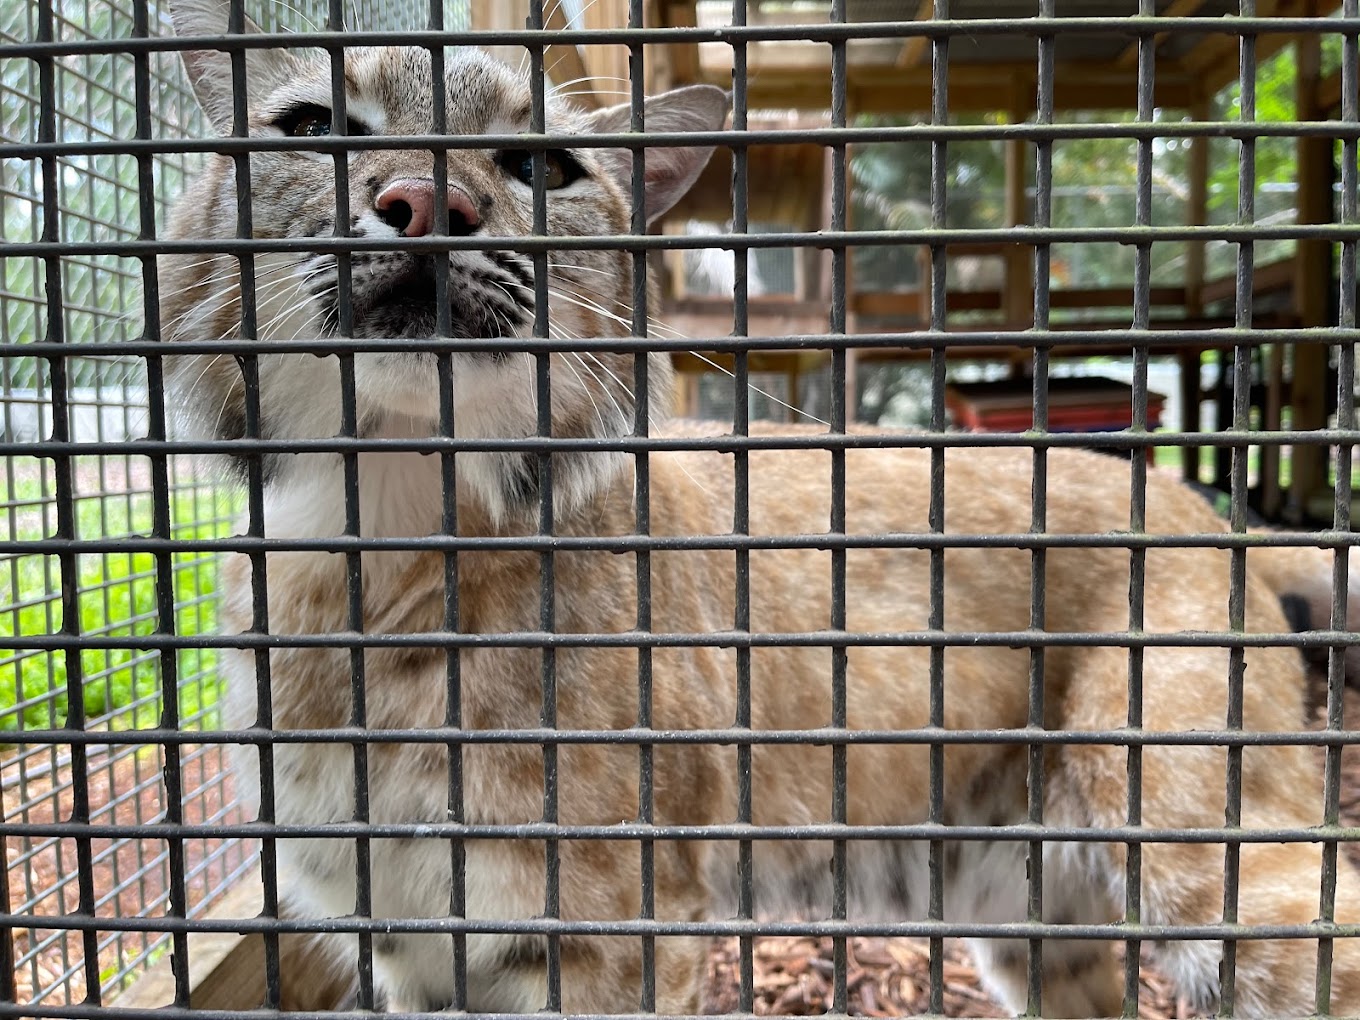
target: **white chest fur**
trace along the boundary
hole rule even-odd
[[[279,743],[273,748],[274,817],[282,825],[316,827],[363,820],[376,825],[426,825],[450,818],[446,749],[425,744],[372,743],[366,748],[367,767],[357,765],[353,746],[328,743]],[[450,918],[455,878],[454,854],[450,839],[428,835],[368,839],[367,875],[361,880],[358,842],[351,836],[324,836],[278,840],[279,884],[285,898],[303,917]],[[442,497],[437,459],[414,455],[360,458],[360,506],[363,535],[423,535],[438,531]],[[454,943],[449,934],[396,935],[378,931],[372,939],[374,981],[389,1009],[438,1010],[454,1002]],[[304,657],[272,653],[270,667],[274,729],[346,726],[351,710],[348,651],[323,651]],[[523,919],[543,912],[543,873],[525,874],[522,861],[477,841],[465,842],[462,882],[466,918],[482,920]],[[287,484],[271,492],[266,507],[266,533],[274,538],[332,536],[343,532],[343,478],[334,460],[292,473]],[[528,1013],[545,1005],[541,983],[506,971],[517,949],[514,936],[471,935],[466,941],[470,1008]],[[317,610],[325,622],[315,628],[295,610],[316,592],[289,590],[325,573],[332,600],[337,556],[275,553],[292,558],[285,569],[274,569],[269,580],[271,631],[344,629],[343,590],[338,604]],[[372,727],[419,726],[443,716],[441,707],[426,704],[444,681],[413,666],[406,676],[366,669]],[[223,658],[229,687],[224,708],[228,725],[246,728],[257,721],[256,663],[250,654],[230,653]],[[365,592],[380,590],[399,574],[407,557],[400,553],[364,553]],[[237,787],[246,803],[259,805],[259,751],[247,746],[236,755]],[[358,939],[346,936],[334,939],[337,965],[347,971],[358,966]],[[356,814],[356,788],[367,790],[367,815]],[[413,701],[376,696],[379,683]],[[247,591],[229,593],[238,606],[249,599]],[[482,806],[494,817],[495,805]]]

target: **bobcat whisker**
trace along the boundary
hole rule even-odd
[[[565,87],[575,84],[592,81],[612,81],[625,84],[629,84],[630,80],[625,77],[605,75],[587,75],[561,83],[552,83],[553,90],[557,91]],[[625,90],[618,90],[622,92]]]
[[[748,379],[747,388],[752,391],[765,397],[774,403],[804,418],[830,428],[830,423],[752,384]],[[718,362],[696,351],[690,350],[689,353],[714,369],[734,380],[737,374],[723,366]]]
[[[578,306],[614,320],[620,324],[631,328],[631,322],[622,316],[608,311],[598,304],[575,292],[565,292],[557,288],[549,287],[549,295]],[[795,414],[814,422],[830,427],[830,423],[792,404],[748,381],[747,388]],[[649,316],[648,336],[669,334],[677,339],[685,337],[680,331]],[[723,374],[735,380],[735,373],[699,352],[691,350],[692,355]]]
[[[630,96],[632,92],[625,90],[596,89],[569,92],[565,91],[571,84],[578,84],[592,79],[586,78],[579,78],[570,83],[564,83],[554,89],[553,95],[564,95],[570,98],[593,96]]]
[[[207,303],[213,314],[230,305],[232,301],[240,299],[240,290],[238,282],[233,281],[223,288],[209,295],[200,302],[183,313],[160,324],[164,332],[173,332],[190,317],[196,315],[202,316],[202,304]],[[294,268],[302,262],[298,261],[269,269],[255,276],[257,282]],[[203,279],[204,283],[219,282],[230,279],[236,275],[233,271],[222,274],[214,274]],[[257,295],[268,289],[257,287]]]
[[[576,378],[582,391],[590,401],[594,414],[603,433],[608,431],[601,409],[593,394],[576,366],[577,364],[595,379],[604,388],[600,380],[577,355],[572,358],[568,358],[563,362]],[[558,336],[563,340],[567,338]]]
[[[301,286],[301,281],[296,281],[292,278],[282,278],[270,282],[263,287],[257,289],[257,298],[262,296],[266,298],[286,290],[289,285]],[[261,337],[266,337],[274,324],[280,320],[280,314],[276,313],[268,318],[264,324],[257,323],[256,333]],[[244,324],[238,318],[224,333],[218,336],[216,340],[224,340]],[[302,299],[288,310],[288,314],[300,308],[306,301],[310,299],[310,295],[305,295]]]
[[[630,399],[637,400],[636,394],[605,362],[592,352],[583,352],[602,370],[608,374]],[[703,492],[712,495],[711,490],[706,486],[685,467],[681,462],[679,466],[682,472]],[[662,425],[648,409],[647,422],[652,430],[659,433],[662,429]],[[625,423],[629,416],[619,407],[620,413]],[[613,399],[613,395],[606,389],[606,393]],[[581,356],[572,352],[577,358]],[[596,374],[591,371],[592,377]]]
[[[590,401],[595,415],[602,431],[608,433],[608,428],[601,410],[590,388],[585,383],[580,374],[568,360],[566,364],[580,382],[582,390]],[[570,358],[574,358],[600,385],[620,415],[620,420],[626,422],[628,417],[612,393],[599,377],[581,360],[581,356],[575,352],[566,352]],[[549,322],[549,333],[556,338],[566,340],[572,339],[563,328],[555,323]],[[492,278],[490,282],[501,290],[512,303],[518,304],[514,296],[502,281]]]
[[[269,336],[275,325],[286,320],[295,313],[305,308],[309,302],[323,298],[332,292],[338,289],[338,285],[326,288],[318,292],[305,294],[289,307],[272,315],[259,330],[261,336]],[[295,329],[293,336],[289,338],[295,340],[299,338],[298,329]]]
[[[811,421],[830,427],[829,423],[747,381],[747,388],[786,409]],[[622,324],[631,326],[630,322],[622,317],[609,312],[580,294],[566,295],[558,291],[557,296],[570,300],[574,297],[580,303],[600,314],[612,317]],[[659,335],[663,330],[676,338],[684,338],[684,334],[672,327],[649,316],[648,320],[649,324],[648,335]],[[690,354],[732,379],[736,380],[736,374],[712,359],[694,350],[689,350]]]
[[[276,7],[282,8],[296,15],[307,28],[312,31],[318,31],[319,29],[316,23],[308,17],[297,7],[282,0],[270,0],[271,4]],[[280,29],[284,32],[288,29]]]
[[[190,386],[186,390],[187,395],[191,398],[195,395],[198,387],[204,377],[226,354],[217,354],[208,361]]]

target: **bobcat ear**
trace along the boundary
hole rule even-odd
[[[730,97],[724,90],[710,85],[694,85],[673,90],[646,100],[643,107],[646,132],[671,132],[717,131],[723,128],[730,105]],[[691,188],[713,153],[713,146],[693,147],[648,147],[645,154],[646,219],[649,224],[669,210]],[[631,129],[631,105],[623,104],[601,110],[590,116],[591,130],[596,133],[625,133]],[[631,187],[632,153],[625,149],[599,149],[596,156],[627,192]]]
[[[183,50],[182,55],[187,75],[203,112],[221,135],[230,135],[233,128],[233,79],[230,53],[220,50]],[[226,38],[230,13],[230,0],[171,0],[170,11],[176,35],[187,37],[214,36]],[[296,70],[297,59],[288,49],[246,49],[246,79],[248,102],[252,104]],[[244,25],[244,33],[262,33],[261,27],[247,16]]]

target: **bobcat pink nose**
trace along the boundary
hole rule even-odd
[[[375,199],[375,209],[382,220],[408,238],[431,234],[435,227],[436,190],[433,179],[415,178],[402,178],[390,182]],[[474,232],[480,225],[480,217],[470,196],[460,187],[449,183],[447,190],[447,203],[449,214],[449,235],[454,236],[465,236]]]

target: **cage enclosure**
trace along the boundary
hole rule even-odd
[[[4,792],[0,1016],[110,1018],[390,1012],[951,1015],[1344,1015],[1360,1006],[1359,760],[1354,757],[1356,575],[1351,566],[1360,118],[1360,1],[1281,0],[780,0],[17,0],[0,10],[0,388],[5,501],[0,598],[0,785]]]

